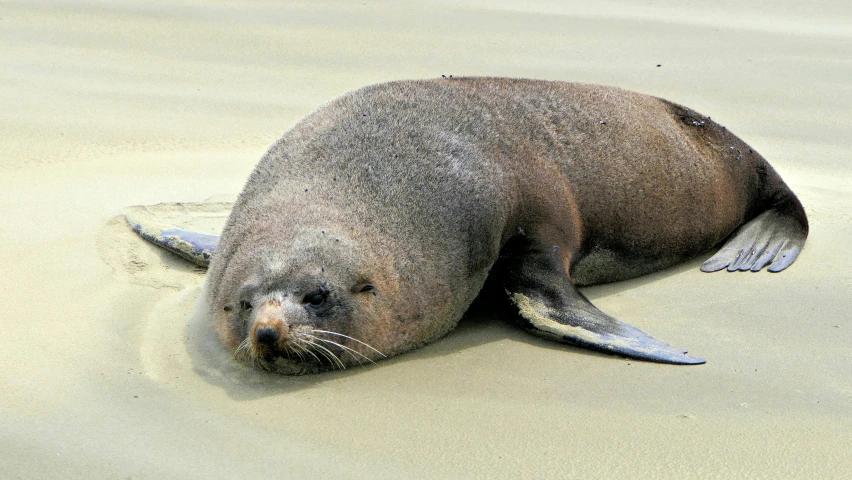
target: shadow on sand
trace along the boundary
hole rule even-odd
[[[542,339],[526,333],[516,326],[516,309],[502,292],[489,283],[465,315],[455,330],[436,342],[411,352],[374,364],[303,376],[287,376],[261,371],[236,362],[221,344],[198,306],[187,328],[188,348],[195,372],[208,382],[223,388],[233,400],[248,400],[284,394],[347,378],[352,375],[361,375],[378,368],[386,368],[398,363],[441,357],[493,342],[508,340],[526,343],[537,347],[563,351],[567,354],[595,356],[605,358],[620,358],[607,354]],[[697,268],[707,258],[709,254],[663,271],[626,281],[584,288],[584,292],[591,300],[631,290],[676,274]]]

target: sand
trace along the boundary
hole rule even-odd
[[[852,256],[848,251],[852,228],[852,8],[848,1],[657,1],[641,5],[629,1],[311,2],[127,1],[7,1],[0,4],[0,347],[0,478],[583,478],[844,478],[852,469]],[[545,342],[516,330],[506,312],[476,309],[453,334],[428,348],[368,367],[300,378],[271,376],[234,365],[193,311],[204,273],[136,239],[117,217],[125,206],[232,199],[265,149],[302,116],[347,90],[390,79],[433,77],[443,74],[515,76],[606,83],[657,95],[688,105],[723,123],[767,157],[803,200],[811,220],[811,238],[797,263],[783,274],[702,274],[697,267],[706,256],[673,269],[633,281],[585,290],[604,311],[709,361],[703,366],[679,367],[632,361]],[[199,228],[214,229],[219,218],[198,219]]]

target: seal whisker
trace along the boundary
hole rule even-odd
[[[327,339],[320,338],[315,336],[309,336],[312,338],[319,341],[339,347],[345,351],[350,353],[355,359],[360,364],[362,364],[361,360],[353,355],[357,355],[356,354],[370,362],[376,363],[368,357],[361,353],[351,348]]]
[[[315,356],[319,360],[321,365],[324,362],[316,356],[317,353],[319,355],[329,363],[334,364],[333,360],[329,356],[328,354],[316,348],[318,345],[308,340],[302,339],[304,343],[310,346],[310,350],[316,352]]]
[[[244,360],[248,360],[251,366],[267,371],[271,371],[272,369],[270,364],[258,354],[256,349],[248,342],[245,352]]]
[[[294,343],[292,343],[288,348],[291,352],[296,354],[296,355],[303,363],[307,360],[301,350],[297,350],[296,346],[298,346]]]
[[[321,360],[313,351],[297,342],[305,342],[301,337],[295,337],[293,345],[303,351],[312,356],[317,362],[321,364],[322,362]]]
[[[304,338],[300,338],[300,341],[306,345],[305,349],[313,354],[313,355],[319,362],[321,364],[324,362],[316,355],[318,354],[330,363],[334,363],[332,359],[328,355],[328,354],[318,349],[319,345],[309,340]]]
[[[327,351],[332,358],[335,363],[340,366],[341,369],[345,369],[346,367],[345,363],[333,352],[327,348],[321,345],[317,344],[315,344],[316,346],[324,351]]]
[[[250,359],[252,356],[250,352],[250,338],[247,338],[242,341],[233,353],[233,357],[238,360],[244,361]]]
[[[304,360],[301,355],[299,351],[298,353],[293,347],[292,344],[286,344],[282,350],[286,354],[286,358],[291,359],[295,356],[299,357],[303,362]]]
[[[336,365],[340,366],[341,369],[346,369],[345,364],[332,352],[325,347],[321,345],[306,339],[302,336],[303,341],[319,349],[321,354],[327,358],[331,362]],[[326,356],[325,353],[326,353],[331,357]]]
[[[343,334],[335,332],[315,329],[311,331],[314,333],[322,333],[326,334],[335,335],[346,338],[353,341],[365,346],[366,347],[375,352],[384,358],[387,358],[387,356],[381,352],[370,345],[362,341],[350,336]]]
[[[332,345],[336,346],[342,349],[346,352],[353,356],[353,357],[359,364],[363,364],[361,359],[355,356],[355,354],[372,363],[376,363],[368,357],[361,353],[351,348],[335,342],[325,339],[315,337],[318,341]]]

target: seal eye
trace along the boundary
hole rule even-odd
[[[374,290],[375,288],[373,284],[365,283],[363,284],[358,284],[352,287],[351,292],[354,293],[368,292]]]
[[[326,299],[326,295],[319,291],[306,295],[304,302],[310,305],[316,307],[320,306],[324,303]]]
[[[332,306],[328,300],[329,294],[328,290],[318,289],[304,296],[303,301],[304,307],[311,312],[319,314],[328,310]]]
[[[248,311],[252,309],[253,307],[253,305],[249,302],[244,300],[240,302],[240,308],[245,311]]]

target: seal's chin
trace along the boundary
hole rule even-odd
[[[265,369],[271,372],[286,375],[301,375],[318,373],[332,369],[331,365],[322,365],[318,363],[306,363],[298,359],[293,359],[279,356],[270,361],[264,361],[265,365]]]
[[[305,347],[297,346],[288,341],[276,342],[283,345],[280,349],[276,347],[258,343],[254,337],[248,337],[240,345],[234,353],[235,359],[252,366],[267,371],[287,375],[299,375],[315,373],[340,368],[346,368],[330,360],[315,354],[308,353]]]

